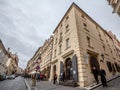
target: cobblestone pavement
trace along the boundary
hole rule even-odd
[[[17,78],[9,80],[0,81],[0,90],[27,90],[26,85],[25,87],[24,79],[21,77],[17,77]]]
[[[117,78],[109,82],[108,83],[108,87],[103,87],[101,86],[97,88],[93,89],[94,90],[120,90],[120,77]]]
[[[71,87],[67,86],[55,85],[51,82],[47,81],[43,81],[37,82],[36,87],[32,87],[31,84],[31,80],[29,79],[30,80],[26,80],[28,84],[31,88],[31,90],[87,90],[82,88],[76,87]]]

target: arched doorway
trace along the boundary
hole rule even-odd
[[[90,56],[90,62],[91,70],[92,72],[92,68],[95,67],[99,70],[100,68],[99,62],[98,61],[96,57],[97,56]]]
[[[65,62],[65,79],[67,80],[71,80],[72,78],[72,63],[71,58],[67,58]]]

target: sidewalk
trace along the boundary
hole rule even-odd
[[[29,90],[74,90],[72,89],[77,90],[91,90],[96,88],[102,85],[101,84],[101,83],[97,85],[95,84],[89,86],[84,88],[77,87],[73,87],[58,85],[54,85],[52,82],[48,81],[37,81],[36,86],[35,87],[31,86],[31,79],[24,79],[26,86],[28,89]],[[109,82],[119,77],[120,77],[120,73],[119,75],[117,75],[113,77],[112,77],[108,80],[107,81]]]
[[[72,89],[77,90],[87,90],[82,88],[76,87],[72,87],[59,85],[55,85],[51,82],[47,81],[39,81],[38,83],[38,80],[35,87],[31,86],[31,80],[29,79],[25,79],[26,87],[27,85],[28,90],[74,90]]]

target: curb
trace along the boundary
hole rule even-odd
[[[32,90],[31,89],[29,85],[25,79],[24,78],[24,82],[28,90]]]

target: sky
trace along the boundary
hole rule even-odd
[[[19,58],[19,66],[23,68],[25,68],[27,64],[28,60],[30,60],[34,54],[41,45],[43,45],[44,41],[50,37],[52,34],[53,36],[53,32],[64,15],[65,13],[73,2],[75,3],[84,11],[91,17],[102,27],[106,30],[108,31],[112,31],[117,37],[120,41],[120,17],[116,14],[111,12],[113,11],[112,7],[108,4],[107,0],[0,0],[0,38],[2,41],[6,49],[9,47],[10,47],[10,51],[13,53],[17,53],[17,54]]]

